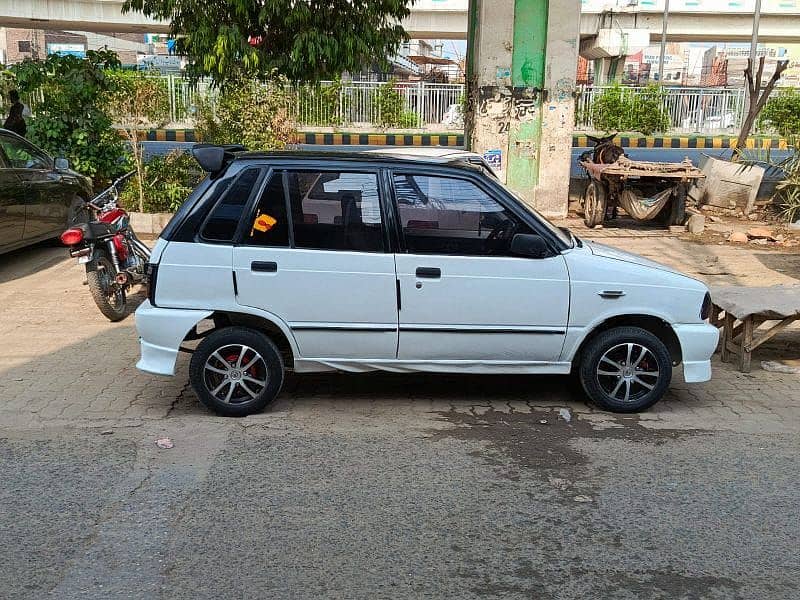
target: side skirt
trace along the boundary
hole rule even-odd
[[[383,371],[401,373],[423,372],[446,373],[506,374],[569,374],[571,370],[571,363],[567,362],[494,361],[449,360],[432,360],[420,361],[389,359],[381,360],[355,360],[316,358],[318,359],[295,359],[295,372],[302,373],[337,371],[360,373],[375,371]]]

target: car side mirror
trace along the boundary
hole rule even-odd
[[[512,239],[510,247],[511,254],[532,258],[544,258],[550,255],[550,250],[545,240],[540,235],[532,234],[515,234]]]
[[[56,170],[63,171],[69,170],[70,166],[69,161],[65,158],[56,158],[54,161],[54,167]]]

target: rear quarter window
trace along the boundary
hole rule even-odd
[[[259,180],[262,170],[258,168],[248,168],[241,172],[238,177],[227,182],[223,180],[218,184],[224,192],[211,211],[201,230],[201,237],[206,240],[213,241],[232,241],[235,236],[245,207],[251,195]]]

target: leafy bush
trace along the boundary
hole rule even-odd
[[[200,116],[197,126],[197,130],[204,141],[219,144],[243,144],[250,150],[266,150],[282,148],[294,138],[296,128],[289,112],[290,97],[285,80],[278,80],[266,83],[249,80],[243,80],[236,83],[227,84],[219,92],[216,102],[207,99],[200,106]]]
[[[788,222],[795,222],[800,220],[800,145],[796,145],[792,153],[782,162],[781,167],[785,177],[782,181],[777,184],[774,199],[778,205],[780,210],[780,216]]]
[[[141,190],[144,200],[143,208],[145,212],[175,212],[205,175],[196,162],[189,154],[176,150],[164,156],[154,156],[144,163],[142,179],[143,183]],[[140,194],[139,180],[133,178],[124,188],[120,195],[120,203],[129,210],[139,210]]]
[[[605,89],[593,102],[590,110],[593,124],[597,130],[608,131],[637,131],[647,135],[657,132],[664,132],[669,128],[670,124],[669,116],[664,109],[664,105],[666,93],[660,86],[652,85],[635,92],[616,84]]]
[[[380,86],[374,91],[372,100],[376,113],[376,126],[383,127],[413,128],[419,126],[419,116],[414,112],[406,109],[404,100],[402,96],[395,88],[396,80],[391,79],[384,84]]]
[[[760,116],[759,123],[761,127],[776,130],[782,137],[790,137],[800,135],[800,93],[794,89],[788,89],[769,99],[764,107]]]
[[[42,61],[28,59],[10,68],[21,94],[32,94],[38,98],[34,115],[29,119],[27,138],[53,155],[67,157],[74,169],[90,177],[98,184],[109,180],[126,169],[126,165],[120,160],[125,154],[123,141],[112,126],[112,120],[104,104],[107,93],[114,88],[114,81],[109,75],[110,70],[120,68],[120,62],[114,51],[87,51],[85,59],[52,54]]]

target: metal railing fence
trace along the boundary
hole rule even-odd
[[[746,90],[742,88],[665,88],[662,110],[668,114],[670,130],[675,132],[692,133],[734,133],[740,126],[747,108],[747,99]],[[609,86],[588,86],[579,89],[576,101],[576,128],[582,130],[593,130],[592,108],[596,100]],[[630,95],[644,92],[648,88],[634,87],[621,87],[622,95]]]

